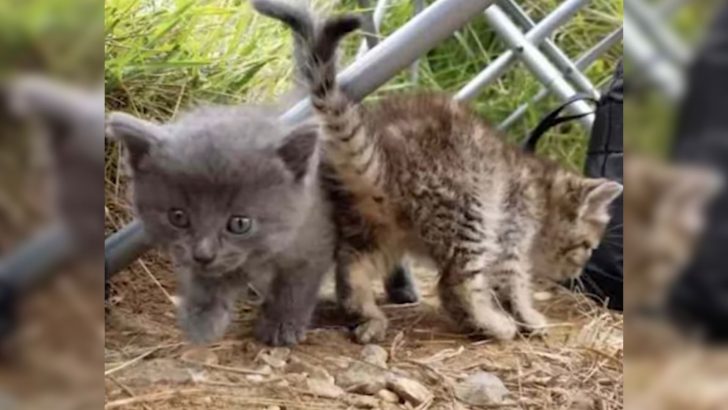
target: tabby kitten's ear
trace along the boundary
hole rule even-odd
[[[296,182],[301,181],[307,174],[311,164],[314,159],[317,145],[318,129],[315,125],[307,124],[296,128],[286,137],[283,143],[277,150],[277,154],[281,159],[292,174]]]
[[[585,192],[584,198],[579,209],[579,218],[598,222],[602,223],[606,223],[610,218],[608,210],[609,206],[623,191],[623,187],[620,183],[601,178],[596,179],[587,179],[584,186]]]
[[[139,170],[152,149],[160,144],[164,138],[164,133],[160,126],[125,113],[119,112],[115,112],[109,115],[106,125],[106,134],[113,139],[120,140],[127,148],[129,155],[129,161],[132,169]]]

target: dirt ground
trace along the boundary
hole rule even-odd
[[[332,384],[342,385],[348,369],[362,361],[363,347],[352,342],[346,324],[332,300],[330,283],[325,286],[313,327],[304,343],[291,349],[272,349],[254,341],[250,332],[256,314],[254,305],[241,305],[239,317],[222,341],[203,348],[187,345],[176,326],[174,308],[174,278],[163,256],[153,253],[114,278],[112,296],[106,319],[105,365],[106,409],[112,409],[335,409],[364,408],[399,409],[446,409],[495,408],[601,410],[622,408],[622,317],[598,306],[584,296],[553,287],[540,289],[535,295],[541,309],[551,319],[552,327],[546,338],[522,338],[509,343],[478,339],[460,333],[438,308],[434,290],[435,275],[421,268],[414,268],[422,297],[420,303],[409,305],[386,305],[385,310],[391,321],[386,342],[379,344],[388,352],[387,370],[375,368],[419,383],[419,399],[388,385],[389,392],[366,394],[358,388],[340,389]],[[509,392],[502,401],[478,407],[458,400],[458,384],[476,372],[487,372],[499,377]],[[328,380],[328,390],[320,388],[314,380]]]

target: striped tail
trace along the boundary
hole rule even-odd
[[[358,195],[373,197],[379,202],[383,197],[381,186],[384,172],[384,163],[380,149],[374,135],[367,133],[357,104],[346,96],[337,83],[336,56],[339,43],[345,36],[359,28],[361,23],[358,17],[351,15],[346,15],[331,17],[318,22],[311,12],[279,1],[271,0],[253,0],[253,5],[258,12],[283,22],[294,31],[295,45],[296,70],[310,89],[311,103],[319,119],[326,144],[326,155],[349,191]]]

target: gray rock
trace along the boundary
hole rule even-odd
[[[362,360],[366,362],[383,368],[387,368],[388,353],[385,349],[378,345],[372,344],[367,344],[362,350],[360,355]]]
[[[290,349],[286,348],[274,348],[267,352],[261,352],[258,356],[258,360],[272,367],[272,368],[279,369],[285,367],[288,357],[290,354]]]
[[[312,379],[310,378],[306,380],[306,384],[308,391],[317,396],[322,397],[335,399],[345,394],[344,390],[338,386],[334,384],[324,380],[318,379]]]
[[[391,403],[399,403],[400,400],[398,395],[395,393],[391,391],[386,389],[382,389],[376,393],[376,397],[377,397],[383,401]]]
[[[300,373],[308,375],[311,378],[323,380],[334,384],[335,380],[325,368],[311,364],[293,355],[290,359],[288,364],[285,369],[286,373]]]
[[[380,408],[379,404],[379,400],[373,397],[365,395],[355,394],[348,394],[342,399],[348,404],[355,407],[359,408],[376,409]]]
[[[509,392],[499,377],[493,374],[485,372],[479,372],[471,375],[459,383],[455,387],[455,394],[458,399],[467,404],[474,405],[485,405],[498,404],[502,403]]]
[[[418,406],[433,399],[433,395],[428,388],[423,385],[418,381],[401,376],[391,374],[387,379],[387,388],[393,391],[401,398],[414,406]]]
[[[336,383],[343,388],[350,392],[367,394],[372,395],[385,387],[387,380],[388,372],[376,366],[362,362],[353,362],[348,368],[336,376]]]

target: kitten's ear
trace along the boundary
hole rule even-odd
[[[318,128],[313,125],[305,125],[296,128],[288,135],[282,145],[277,149],[277,153],[287,167],[293,174],[296,181],[300,181],[307,173],[311,162],[315,155],[317,145],[318,133]]]
[[[110,114],[106,122],[106,135],[114,139],[119,140],[126,146],[129,153],[129,160],[133,169],[137,170],[145,159],[149,156],[150,150],[162,142],[164,134],[160,126],[125,113],[119,112],[115,112]]]
[[[619,197],[623,190],[623,186],[617,182],[601,178],[597,179],[588,179],[584,186],[586,191],[584,198],[579,210],[579,217],[585,219],[592,220],[604,223],[608,221],[610,217],[608,210],[610,204]]]

